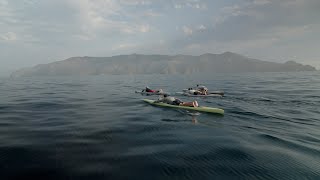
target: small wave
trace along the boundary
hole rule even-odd
[[[271,135],[266,134],[262,134],[258,136],[263,139],[268,141],[273,144],[284,148],[291,151],[303,152],[309,154],[317,156],[320,152],[320,150],[309,148],[305,146],[301,145],[297,143],[292,142],[288,140]]]
[[[235,116],[239,117],[237,116],[251,117],[259,119],[259,118],[262,119],[267,119],[272,117],[270,116],[254,112],[248,111],[234,110],[230,110],[227,112],[230,112],[231,116]]]

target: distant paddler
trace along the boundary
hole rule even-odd
[[[188,93],[194,95],[208,95],[208,88],[204,87],[206,86],[200,86],[198,83],[195,89],[191,88],[188,88]]]
[[[197,84],[195,88],[190,88],[183,90],[184,92],[189,94],[192,95],[200,95],[204,96],[211,95],[218,95],[223,96],[224,94],[224,92],[220,91],[211,91],[209,92],[207,87],[202,85]]]
[[[201,96],[202,95],[208,95],[208,88],[202,85],[197,84],[197,89]]]
[[[163,93],[163,90],[162,89],[156,90],[151,89],[147,86],[146,88],[142,90],[142,92],[153,93]]]

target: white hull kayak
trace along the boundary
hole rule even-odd
[[[166,93],[162,92],[163,93],[155,92],[145,92],[139,91],[135,91],[135,93],[139,93],[145,95],[162,95]]]
[[[209,91],[209,93],[208,91],[209,95],[217,94],[218,95],[223,96],[224,94],[224,92],[222,91]],[[185,93],[191,94],[190,91],[191,90],[185,89],[181,90]]]
[[[196,95],[188,93],[182,92],[177,92],[176,94],[187,96],[192,97],[223,97],[223,96],[219,94],[215,94],[201,95]]]

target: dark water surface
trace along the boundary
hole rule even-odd
[[[176,179],[320,179],[320,72],[311,73],[279,73],[219,74],[210,77],[202,76],[171,76],[165,75],[125,76],[119,75],[107,76],[31,78],[11,79],[0,79],[0,179],[135,179],[139,180]],[[225,98],[197,98],[200,105],[224,108],[225,116],[206,114],[191,117],[187,112],[151,106],[141,101],[145,96],[133,93],[146,85],[175,92],[198,83],[204,83],[209,89],[226,91]],[[192,100],[192,98],[179,97],[183,100]],[[156,99],[155,95],[147,98]]]

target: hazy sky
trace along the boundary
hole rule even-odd
[[[187,54],[198,55],[204,53],[220,53],[226,51],[236,52],[247,56],[264,60],[283,62],[289,60],[294,60],[320,67],[319,53],[320,49],[320,0],[0,0],[0,73],[9,72],[18,68],[65,59],[72,56],[110,56],[120,54],[142,53],[147,54]]]

